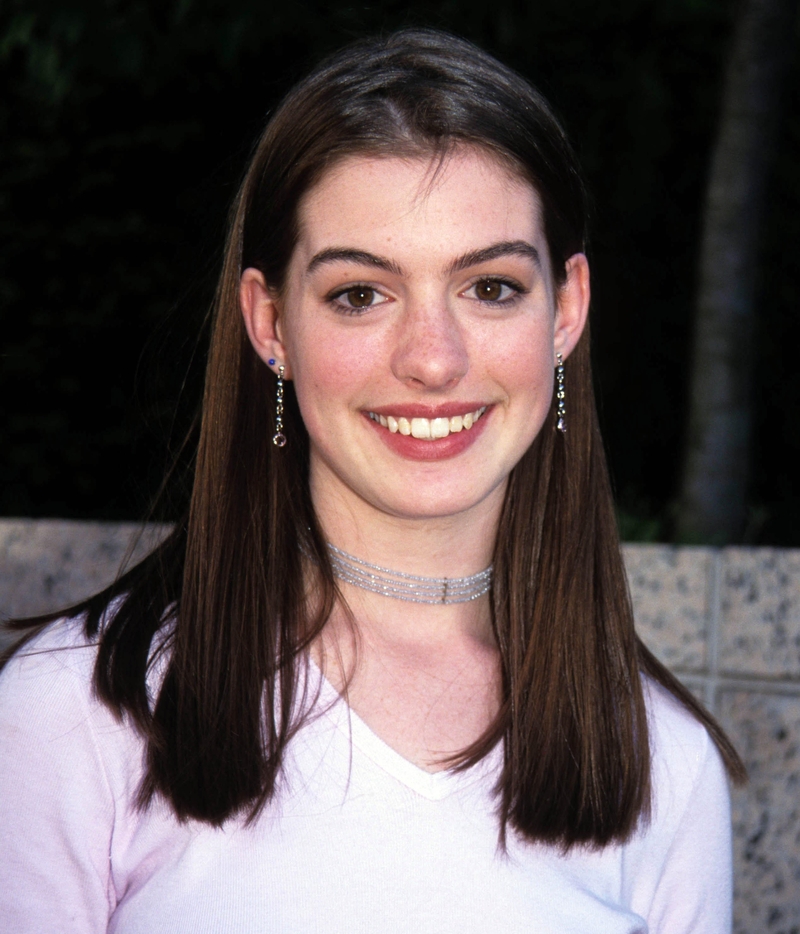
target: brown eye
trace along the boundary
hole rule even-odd
[[[463,294],[466,297],[476,300],[489,306],[502,307],[514,305],[518,298],[530,291],[522,285],[513,281],[497,277],[489,277],[475,281]]]
[[[329,294],[326,300],[331,303],[332,308],[339,313],[355,315],[372,309],[389,301],[386,295],[374,287],[364,284],[353,284],[342,288]]]
[[[481,300],[490,301],[497,301],[501,299],[503,291],[503,283],[496,280],[482,280],[475,285],[476,297]]]
[[[360,286],[349,290],[345,293],[345,297],[348,303],[353,307],[361,308],[370,306],[375,301],[375,289]]]

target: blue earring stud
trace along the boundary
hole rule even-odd
[[[276,362],[274,358],[270,358],[268,361],[268,363],[270,366],[274,366]]]

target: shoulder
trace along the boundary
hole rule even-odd
[[[92,654],[99,643],[99,638],[89,639],[86,635],[85,628],[86,616],[82,613],[74,616],[66,616],[55,619],[47,623],[31,638],[12,654],[8,662],[0,671],[4,672],[22,660],[45,657],[48,653],[64,650],[79,651]]]
[[[681,787],[684,792],[691,793],[691,789],[706,772],[716,770],[724,777],[724,767],[719,753],[704,724],[673,695],[662,686],[651,679],[645,678],[643,686],[648,715],[648,724],[655,782],[669,776],[671,784]]]
[[[16,652],[0,672],[0,761],[7,763],[0,767],[0,782],[10,779],[9,768],[15,773],[46,768],[53,774],[84,770],[96,770],[105,784],[110,784],[117,771],[118,760],[128,757],[138,743],[135,732],[117,719],[108,707],[94,695],[93,676],[97,653],[97,643],[86,638],[82,617],[55,621]]]
[[[625,850],[625,859],[630,868],[631,904],[648,922],[648,930],[655,932],[691,932],[695,934],[716,934],[730,930],[732,889],[731,828],[729,793],[726,772],[720,755],[704,725],[662,686],[646,678],[644,688],[647,705],[651,752],[652,806],[650,820],[644,824]]]
[[[64,713],[80,700],[89,701],[97,646],[85,637],[82,618],[56,620],[16,651],[0,673],[0,713],[5,721],[23,704],[28,718],[39,715],[43,708],[52,708],[55,714]]]
[[[727,774],[721,757],[705,726],[670,693],[660,685],[646,678],[644,688],[648,712],[651,751],[652,813],[650,832],[662,837],[665,846],[677,836],[703,834],[725,846],[730,834],[730,804]]]
[[[643,688],[648,716],[648,724],[651,734],[651,748],[655,755],[679,760],[684,768],[699,761],[704,755],[711,741],[705,726],[672,693],[649,677],[644,677]]]
[[[25,721],[30,724],[38,721],[43,727],[46,722],[62,720],[81,713],[98,715],[108,709],[94,696],[93,679],[100,637],[88,638],[85,632],[85,617],[81,615],[53,621],[15,652],[0,672],[0,717],[4,724],[23,708]]]
[[[124,839],[141,773],[142,747],[138,735],[94,696],[92,685],[97,646],[85,637],[82,618],[53,622],[14,655],[0,673],[0,840],[4,861],[4,885],[0,890],[0,915],[14,931],[73,930],[104,932],[116,898],[110,872],[114,840]]]

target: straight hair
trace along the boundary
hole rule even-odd
[[[328,60],[292,90],[264,129],[232,209],[223,266],[217,291],[189,513],[157,549],[103,592],[67,612],[85,614],[85,634],[99,643],[94,678],[95,693],[121,718],[130,717],[146,744],[146,774],[138,796],[142,808],[157,794],[169,802],[176,816],[217,825],[242,812],[252,821],[276,793],[287,745],[306,719],[310,705],[301,691],[308,650],[340,598],[309,490],[309,442],[290,382],[285,389],[285,449],[273,446],[275,377],[249,344],[239,305],[239,282],[244,267],[259,268],[270,287],[280,292],[297,237],[301,200],[334,164],[353,155],[445,158],[458,147],[476,147],[501,162],[537,190],[557,288],[565,282],[567,259],[587,247],[587,195],[576,157],[547,103],[527,81],[465,40],[432,30],[408,30],[354,44]],[[565,847],[625,841],[650,812],[651,758],[642,676],[653,678],[706,726],[734,779],[744,779],[743,765],[718,724],[637,639],[594,401],[588,327],[565,365],[569,402],[567,434],[556,431],[555,400],[540,434],[511,473],[497,535],[490,605],[502,672],[502,708],[484,735],[449,764],[467,769],[502,740],[505,762],[496,789],[501,840],[510,826],[526,839]],[[164,677],[152,704],[147,677],[157,658],[163,658]],[[55,616],[15,624],[31,633]]]

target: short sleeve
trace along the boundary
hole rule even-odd
[[[61,934],[93,934],[106,931],[113,898],[110,870],[110,855],[116,808],[102,751],[103,740],[121,729],[109,712],[92,695],[90,688],[95,649],[76,639],[77,624],[61,622],[23,648],[0,673],[0,849],[3,879],[0,888],[0,914],[2,929],[20,934],[54,932]]]

